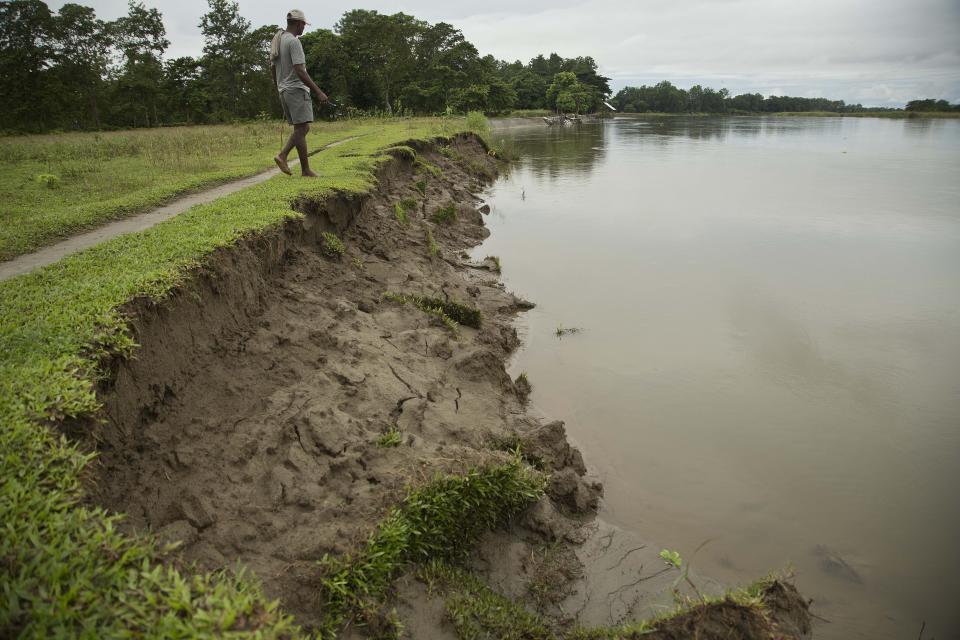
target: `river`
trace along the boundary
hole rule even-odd
[[[489,192],[491,237],[475,254],[500,256],[507,287],[539,305],[518,322],[524,345],[512,364],[512,373],[528,372],[537,409],[567,422],[568,431],[606,485],[602,517],[681,553],[699,572],[733,585],[791,565],[803,595],[814,599],[817,638],[916,638],[925,622],[924,638],[960,638],[960,176],[960,121],[915,119],[736,117],[624,118],[554,129],[541,124],[495,127],[494,138],[511,141],[519,158]],[[557,328],[581,330],[557,337]]]

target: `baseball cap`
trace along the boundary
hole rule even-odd
[[[306,21],[304,12],[298,9],[295,9],[288,12],[287,17],[288,20],[296,20],[305,22],[307,24],[311,24]]]

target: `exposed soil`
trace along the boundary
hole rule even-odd
[[[634,556],[629,536],[590,552],[610,529],[591,519],[602,491],[565,435],[562,423],[545,421],[527,413],[523,402],[530,389],[511,380],[503,365],[519,343],[511,322],[528,304],[503,289],[492,265],[472,263],[464,252],[488,235],[474,195],[497,169],[477,138],[459,137],[445,156],[436,145],[416,145],[419,156],[442,169],[436,178],[399,155],[379,172],[379,188],[368,196],[340,196],[295,204],[307,217],[217,253],[189,284],[160,304],[136,300],[128,309],[140,348],[134,360],[117,360],[101,392],[107,420],[91,432],[99,454],[89,486],[90,501],[128,515],[124,525],[131,530],[154,530],[162,540],[183,542],[175,561],[208,570],[245,565],[262,580],[266,592],[308,628],[319,621],[319,559],[353,551],[408,489],[435,476],[506,456],[504,449],[520,441],[529,460],[553,474],[548,495],[509,531],[493,533],[478,552],[473,564],[506,592],[513,591],[563,624],[572,620],[562,602],[602,600],[609,583],[589,578],[613,556]],[[481,309],[481,329],[461,327],[458,336],[417,308],[383,299],[386,291],[452,300]],[[440,606],[421,603],[401,611],[432,611],[406,626],[422,637],[449,637]],[[347,248],[340,258],[324,255],[321,232],[334,230]],[[407,225],[397,221],[393,204],[411,198],[420,203]],[[429,220],[435,210],[453,202],[458,216],[449,226]],[[398,447],[377,443],[385,432],[400,431]],[[517,556],[549,548],[554,555],[515,562]],[[426,235],[429,228],[441,251],[431,257]],[[621,607],[610,615],[622,620],[638,609]],[[539,592],[529,586],[538,578],[545,587]],[[426,178],[426,196],[416,187]]]

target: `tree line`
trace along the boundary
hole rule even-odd
[[[724,88],[717,90],[699,85],[695,85],[686,90],[675,86],[670,81],[663,81],[653,86],[624,87],[610,101],[618,110],[629,113],[657,112],[662,113],[717,113],[746,114],[788,112],[822,112],[849,113],[896,110],[885,107],[865,107],[860,104],[847,104],[842,100],[831,100],[824,98],[810,98],[783,96],[764,96],[758,93],[748,93],[731,96],[729,91]],[[947,101],[928,99],[908,102],[905,111],[960,111],[960,105],[950,105]]]
[[[54,13],[43,0],[7,0],[0,3],[0,132],[36,132],[213,123],[281,116],[280,106],[269,75],[269,43],[278,25],[254,26],[239,13],[236,1],[206,0],[208,9],[198,25],[205,41],[201,56],[167,57],[169,42],[161,13],[137,0],[130,0],[127,15],[112,21],[99,20],[93,8],[70,2]],[[580,113],[600,110],[612,90],[592,57],[537,56],[527,63],[503,61],[481,53],[454,26],[443,22],[432,24],[401,12],[390,15],[359,9],[346,12],[332,29],[317,29],[302,36],[309,73],[347,111],[421,115],[481,111],[494,116],[516,109],[544,109]],[[696,85],[685,90],[665,81],[652,86],[624,87],[610,101],[618,110],[628,112],[757,113],[791,111],[857,112],[874,110],[827,99],[747,94],[731,96],[727,90]],[[911,111],[960,110],[960,106],[933,99],[911,101],[906,108]]]
[[[279,25],[256,26],[240,15],[236,1],[207,0],[208,9],[198,25],[205,43],[200,57],[166,57],[169,44],[161,12],[136,0],[130,0],[127,15],[112,21],[100,20],[92,7],[69,3],[54,13],[43,0],[10,0],[0,4],[0,131],[34,132],[211,123],[282,115],[269,72],[269,43]],[[317,29],[302,36],[309,71],[318,84],[345,109],[393,114],[435,114],[474,111],[496,114],[516,109],[560,109],[579,112],[596,110],[610,92],[609,79],[600,75],[592,57],[537,56],[528,63],[503,61],[480,54],[458,29],[444,22],[432,24],[403,13],[388,15],[366,10],[353,10],[344,14],[332,30]]]

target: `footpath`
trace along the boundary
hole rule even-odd
[[[166,205],[106,224],[87,232],[76,235],[32,253],[21,255],[9,261],[0,263],[0,281],[12,278],[53,263],[67,256],[91,247],[118,236],[141,231],[174,217],[194,206],[208,203],[251,186],[261,183],[279,174],[279,169],[274,167],[252,176],[225,183],[212,188],[178,197]],[[351,136],[323,146],[309,154],[314,155],[323,151],[356,140],[359,136]],[[289,163],[293,168],[299,161],[293,160]]]

